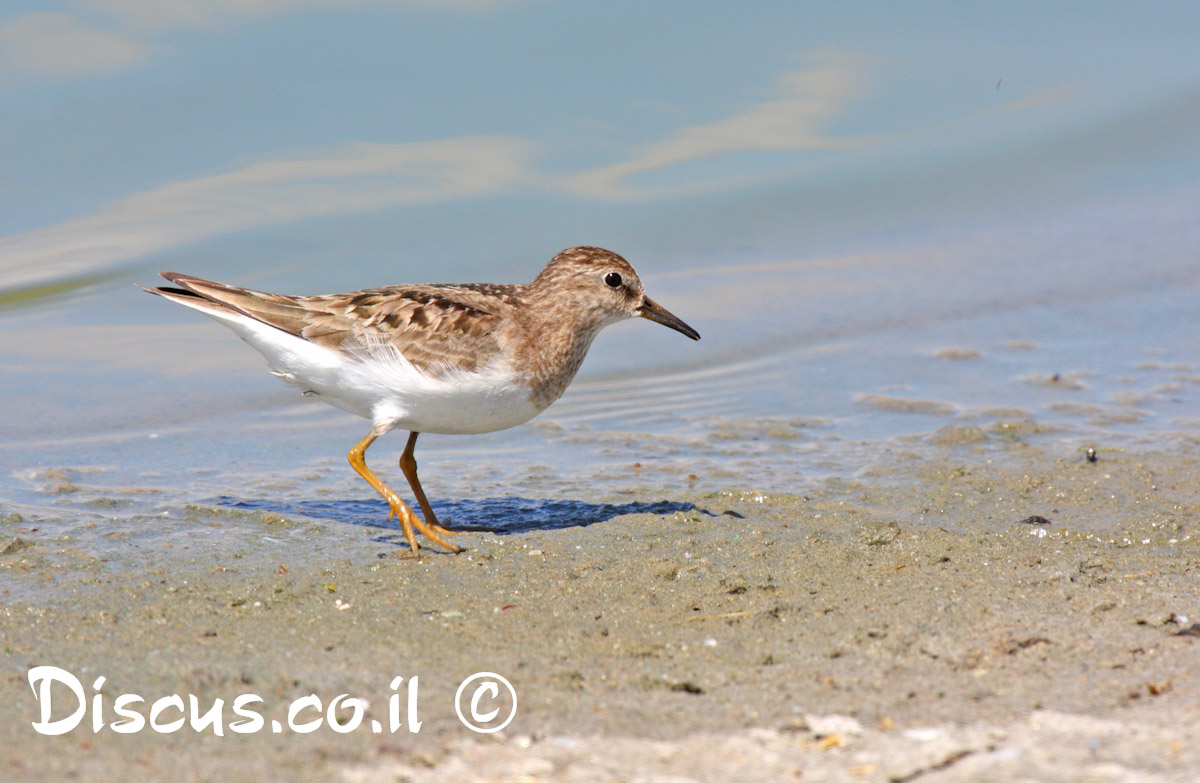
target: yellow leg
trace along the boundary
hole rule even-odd
[[[429,528],[442,535],[462,535],[462,531],[454,531],[446,528],[440,524],[421,486],[417,473],[417,465],[414,455],[415,444],[419,433],[414,431],[410,435],[405,449],[399,461],[399,466],[406,477],[423,513],[425,521]]]
[[[454,552],[458,552],[459,548],[447,542],[427,527],[415,514],[410,507],[377,477],[365,464],[365,451],[383,431],[375,428],[349,451],[348,458],[351,465],[388,503],[390,508],[389,518],[394,514],[399,520],[404,534],[415,556],[419,553],[419,547],[413,530],[414,526],[434,542]]]

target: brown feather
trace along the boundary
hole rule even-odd
[[[501,349],[495,332],[503,320],[504,311],[514,307],[515,293],[504,291],[515,286],[429,285],[405,285],[369,289],[350,293],[308,297],[278,295],[233,286],[178,273],[165,272],[161,275],[186,291],[314,343],[349,354],[382,344],[395,349],[422,371],[436,377],[452,369],[471,371],[493,359]]]
[[[698,338],[690,327],[653,317],[636,272],[621,255],[597,247],[574,247],[557,254],[528,285],[459,284],[437,285],[399,285],[324,296],[299,297],[270,294],[167,271],[161,274],[180,288],[152,291],[196,306],[195,296],[217,309],[232,310],[355,359],[381,345],[396,350],[425,374],[439,378],[452,371],[473,371],[502,356],[511,360],[536,405],[542,409],[562,394],[578,370],[594,337],[605,326],[627,317],[646,316]],[[616,283],[605,282],[613,272]]]

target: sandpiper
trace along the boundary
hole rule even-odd
[[[453,553],[460,549],[443,537],[458,534],[440,525],[418,479],[414,450],[419,433],[467,434],[497,431],[529,421],[561,396],[577,372],[594,337],[606,326],[636,315],[660,323],[698,341],[699,333],[646,296],[635,269],[619,254],[595,247],[574,247],[557,254],[531,283],[523,285],[453,284],[387,286],[342,294],[302,297],[265,293],[172,272],[160,274],[178,287],[142,288],[203,313],[222,323],[265,356],[273,375],[332,405],[371,420],[371,431],[348,452],[351,465],[390,505],[389,519],[396,515],[414,555],[420,551],[413,528]],[[396,427],[410,432],[399,464],[422,510],[424,521],[365,465],[365,451],[379,437]]]

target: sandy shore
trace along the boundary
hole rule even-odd
[[[464,554],[403,558],[399,547],[377,542],[328,552],[324,566],[194,548],[116,574],[80,565],[73,581],[45,571],[56,542],[40,540],[29,520],[0,514],[0,565],[11,584],[56,583],[53,602],[11,601],[0,612],[0,733],[3,777],[10,780],[107,779],[116,768],[138,779],[553,780],[705,780],[764,779],[881,780],[1196,780],[1200,771],[1200,454],[1185,446],[1168,454],[1103,451],[1093,464],[1074,451],[1016,443],[1002,452],[940,436],[904,452],[896,445],[859,478],[810,482],[789,496],[738,490],[683,498],[694,510],[625,516],[593,525],[502,536],[468,534]],[[39,716],[28,670],[45,664],[73,673],[91,699],[94,679],[104,675],[102,729],[93,733],[91,708],[77,729],[48,737],[31,728]],[[142,716],[159,697],[195,695],[203,709],[224,698],[224,737],[185,726],[174,733],[112,731],[114,701],[122,694],[140,694]],[[510,679],[520,701],[515,719],[500,735],[476,735],[461,725],[453,706],[458,683],[479,670]],[[287,729],[289,703],[314,693],[325,707],[342,693],[367,698],[362,727],[345,735],[324,727],[305,735]],[[420,733],[369,730],[372,720],[389,725],[390,682],[418,676]],[[264,729],[241,735],[230,730],[235,698],[257,694]],[[76,700],[59,684],[52,720],[68,716]],[[291,525],[267,516],[235,524]],[[319,526],[308,539],[322,547]]]

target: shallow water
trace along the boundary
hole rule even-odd
[[[1016,443],[1049,442],[1065,459],[1084,459],[1084,449],[1169,448],[1195,441],[1200,377],[1188,325],[1200,319],[1200,293],[1190,264],[1160,262],[1149,273],[1131,268],[1124,245],[1086,260],[1090,273],[1039,287],[1026,275],[1002,276],[1003,259],[952,274],[922,259],[889,265],[884,258],[691,273],[656,281],[676,310],[694,318],[706,339],[694,345],[645,323],[626,324],[601,337],[585,371],[560,402],[531,424],[487,436],[423,436],[417,449],[426,488],[444,522],[470,529],[503,532],[588,524],[638,510],[691,508],[677,500],[692,493],[736,489],[804,495],[830,476],[877,482],[903,453],[950,446],[961,450],[963,462],[1003,458]],[[160,301],[113,288],[12,313],[8,323],[23,322],[31,339],[11,361],[42,394],[11,396],[19,413],[0,452],[13,469],[4,476],[5,513],[17,512],[25,521],[7,527],[8,535],[61,543],[51,562],[90,563],[102,570],[158,559],[174,546],[201,546],[259,558],[321,558],[333,547],[405,546],[385,507],[348,468],[343,452],[363,434],[365,422],[298,395],[265,374],[255,353],[216,325],[101,326],[85,330],[84,343],[33,340],[82,328],[47,325],[63,318],[82,319],[107,295],[128,295],[131,309]],[[773,302],[739,316],[708,317],[731,283],[741,287],[791,291],[813,309]],[[376,471],[402,486],[395,460],[404,440],[389,435],[368,453]],[[1127,244],[1162,260],[1170,254],[1153,243],[1187,234],[1189,225]],[[805,278],[839,293],[807,297]],[[856,265],[873,271],[862,285]],[[1083,523],[1105,528],[1099,516]]]
[[[319,558],[318,540],[365,541],[360,525],[383,524],[382,505],[345,465],[345,451],[367,431],[364,422],[304,398],[268,377],[258,356],[221,327],[136,289],[165,267],[284,293],[312,293],[424,280],[528,281],[560,247],[583,242],[611,246],[637,266],[651,295],[703,333],[698,345],[648,322],[624,323],[603,333],[567,395],[535,422],[478,438],[423,436],[418,451],[425,486],[437,509],[460,524],[503,531],[593,522],[633,509],[676,508],[686,493],[739,489],[799,494],[828,476],[870,479],[874,467],[927,443],[962,448],[965,460],[999,458],[1016,442],[1039,438],[1074,460],[1087,448],[1170,448],[1200,432],[1200,356],[1193,337],[1200,314],[1200,188],[1200,60],[1180,18],[1196,11],[1179,3],[1174,17],[1123,19],[1124,8],[1086,14],[1099,29],[1120,32],[1122,58],[1107,59],[1103,38],[1027,40],[1018,24],[957,11],[935,30],[892,19],[908,35],[879,37],[856,28],[847,9],[822,20],[827,40],[789,40],[796,22],[782,4],[762,20],[693,18],[680,27],[650,14],[641,33],[677,28],[679,36],[752,29],[762,43],[755,52],[718,44],[706,63],[692,50],[656,61],[635,81],[592,85],[599,95],[628,90],[628,101],[570,107],[575,137],[558,136],[553,98],[578,94],[573,80],[513,87],[509,100],[548,122],[537,130],[494,122],[465,136],[452,91],[427,97],[448,119],[401,138],[359,125],[317,140],[296,129],[258,127],[254,150],[220,138],[185,166],[164,154],[125,170],[98,156],[94,169],[63,172],[47,159],[73,145],[70,128],[44,135],[54,113],[34,111],[6,134],[14,148],[46,157],[43,180],[20,168],[0,188],[0,203],[11,203],[0,244],[0,396],[6,401],[0,453],[0,511],[13,535],[68,542],[83,560],[157,558],[171,546],[262,547],[261,513],[280,515],[296,546]],[[0,95],[13,109],[49,95],[69,117],[79,110],[78,85],[33,80]],[[680,90],[679,62],[705,73],[731,64],[709,91]],[[400,436],[373,446],[371,463],[395,485]],[[110,77],[108,95],[152,95],[144,73]],[[1059,9],[1041,19],[1046,31],[1072,29],[1074,15]],[[341,107],[353,119],[379,96],[370,88]],[[167,69],[160,83],[195,88],[191,75]],[[527,9],[499,13],[492,25],[519,25]],[[437,58],[440,27],[414,49]],[[117,159],[146,140],[131,129]],[[528,54],[507,52],[511,68],[529,69]],[[214,120],[190,115],[192,136]],[[295,92],[318,95],[317,83],[300,80]],[[253,125],[240,103],[226,111]],[[266,89],[251,70],[248,91]],[[88,114],[79,134],[102,122]]]

